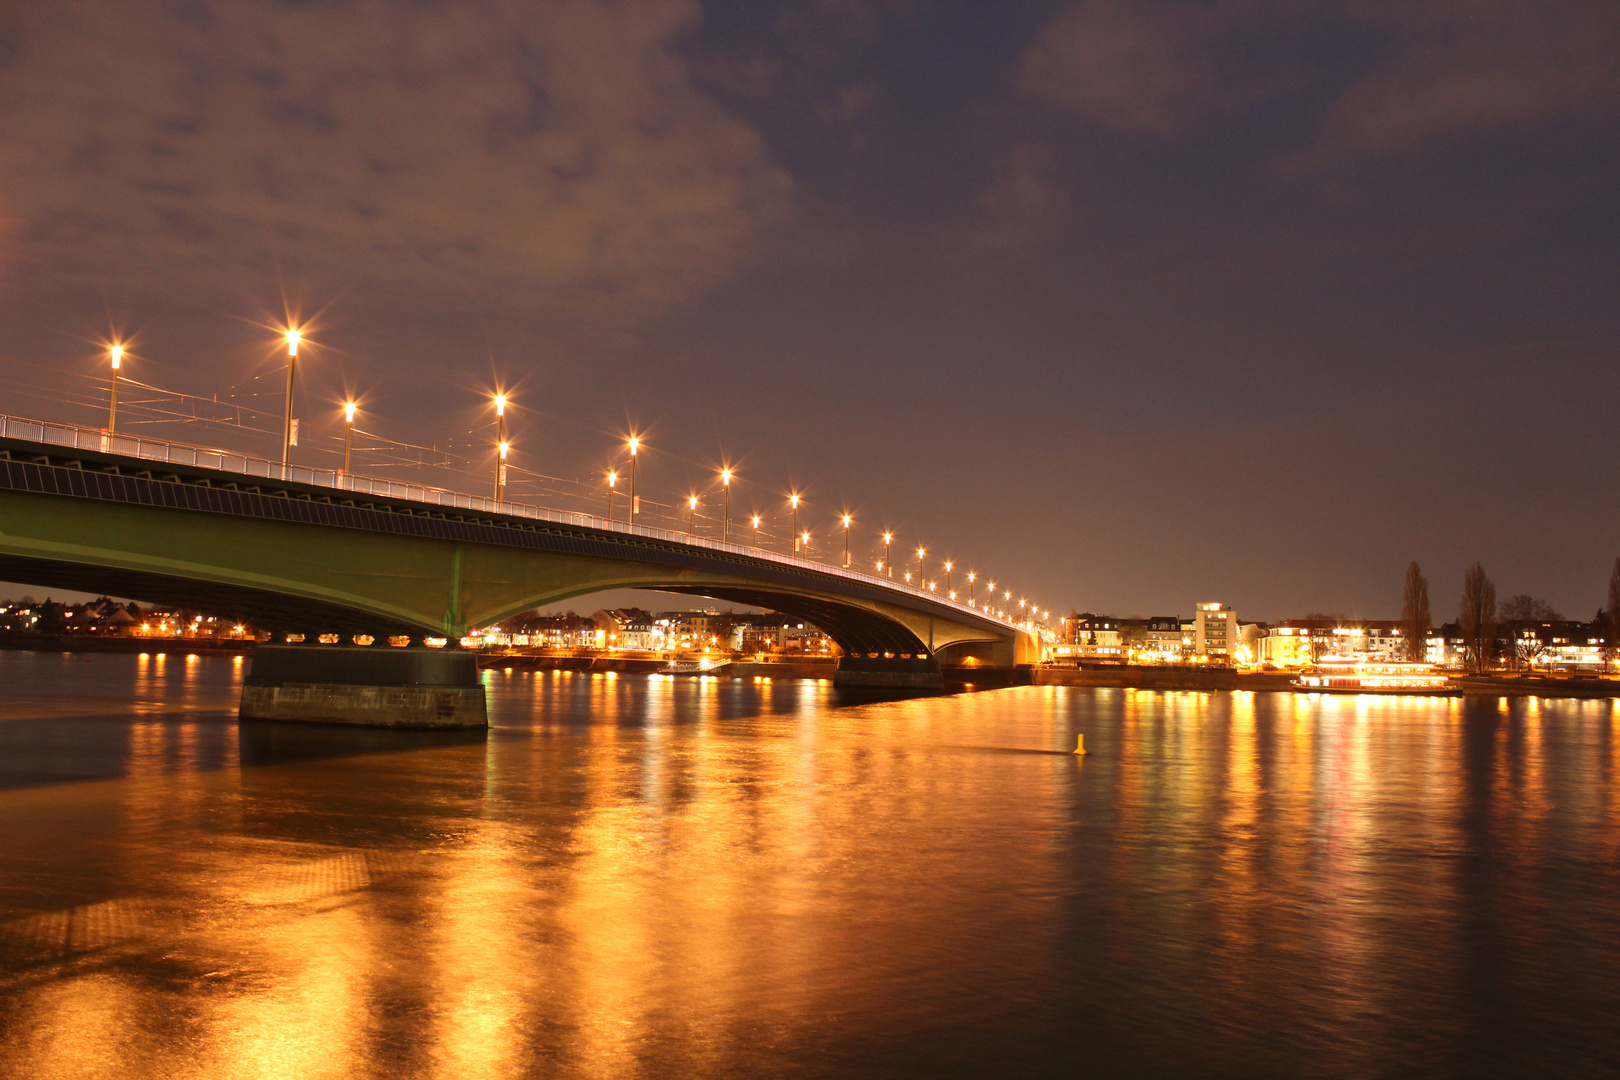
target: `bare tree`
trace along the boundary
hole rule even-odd
[[[1498,614],[1501,621],[1534,622],[1551,622],[1562,621],[1563,616],[1545,600],[1525,594],[1517,594],[1502,602]]]
[[[1512,652],[1515,666],[1521,666],[1533,672],[1535,661],[1549,653],[1549,645],[1539,629],[1527,628],[1519,628],[1514,634],[1512,642]]]
[[[1612,656],[1620,654],[1620,557],[1616,557],[1608,588],[1608,604],[1606,609],[1608,629],[1609,650]]]
[[[1483,672],[1489,660],[1496,624],[1496,590],[1481,564],[1476,562],[1466,573],[1458,620],[1460,633],[1464,640],[1469,660],[1476,672]]]
[[[1406,639],[1406,659],[1413,662],[1422,661],[1425,655],[1427,638],[1431,621],[1431,615],[1428,586],[1418,564],[1413,560],[1407,569],[1402,615],[1403,628]]]

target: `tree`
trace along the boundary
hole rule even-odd
[[[1464,640],[1469,660],[1476,672],[1483,672],[1489,660],[1496,627],[1496,590],[1481,564],[1476,562],[1466,573],[1458,620],[1460,634]]]
[[[1620,647],[1620,557],[1616,557],[1608,588],[1608,601],[1607,612],[1609,648],[1612,656]]]
[[[1425,655],[1427,638],[1431,621],[1431,615],[1428,586],[1418,564],[1413,560],[1407,570],[1402,613],[1403,630],[1406,638],[1406,660],[1415,662],[1422,661]]]
[[[1545,600],[1525,594],[1516,594],[1502,603],[1498,614],[1502,622],[1545,622],[1562,621],[1563,616]]]
[[[1514,660],[1533,672],[1535,661],[1548,653],[1549,645],[1539,629],[1521,628],[1513,635],[1512,642]]]

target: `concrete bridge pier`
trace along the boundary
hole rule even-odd
[[[938,660],[933,658],[896,658],[851,656],[847,655],[840,658],[834,673],[834,686],[921,691],[944,691],[944,680]]]
[[[423,729],[488,727],[486,698],[473,653],[457,648],[322,645],[314,644],[262,644],[255,648],[243,686],[239,717],[245,720],[266,720]]]

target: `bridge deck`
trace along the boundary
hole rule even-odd
[[[386,531],[507,545],[531,546],[534,541],[517,536],[513,526],[533,537],[534,524],[558,525],[584,541],[594,537],[620,549],[615,553],[603,548],[590,553],[622,558],[626,543],[649,555],[655,550],[714,555],[728,562],[748,562],[778,578],[785,572],[802,581],[807,575],[828,580],[828,585],[980,627],[1007,636],[1026,629],[975,606],[882,577],[817,561],[681,532],[477,496],[430,486],[281,463],[221,450],[21,418],[0,416],[0,438],[18,449],[35,445],[48,456],[53,447],[108,468],[105,472],[84,471],[79,477],[15,477],[8,487],[21,490],[238,514],[308,523],[378,529],[371,516],[346,505],[362,499],[368,508],[385,504],[395,511],[383,526]],[[125,490],[118,464],[166,465],[190,475],[189,492]],[[295,499],[256,497],[239,489],[258,482],[281,487]],[[736,592],[708,594],[753,603]]]

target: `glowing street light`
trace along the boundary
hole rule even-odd
[[[505,420],[505,409],[508,402],[507,394],[499,393],[493,396],[497,417],[497,440],[498,454],[495,472],[494,499],[498,502],[503,499],[506,476],[506,464],[508,445]]]
[[[801,536],[804,553],[808,558],[810,547],[811,534],[807,531],[804,531]]]
[[[109,437],[115,434],[117,400],[120,370],[124,349],[122,345],[114,343],[109,349],[109,355],[112,373],[111,378],[111,391],[109,411],[108,432]]]
[[[842,517],[842,521],[844,532],[844,555],[843,566],[847,569],[850,565],[850,531],[852,519],[850,514],[845,513]]]
[[[973,597],[974,585],[976,578],[976,573],[972,571],[968,572],[969,590],[969,605],[973,607],[974,601]]]
[[[639,497],[637,491],[637,467],[639,444],[639,437],[631,436],[628,440],[628,446],[631,458],[630,491],[630,504],[629,521],[633,525],[639,510]]]
[[[347,476],[350,472],[353,424],[356,417],[357,403],[350,401],[344,403],[345,435],[343,473]]]
[[[730,487],[733,474],[729,468],[724,468],[720,471],[723,488],[724,506],[722,528],[722,542],[728,542],[729,532],[729,499]]]
[[[689,530],[689,535],[695,537],[695,519],[698,502],[698,498],[695,494],[689,496],[689,509],[690,513]]]
[[[285,416],[283,462],[284,469],[290,462],[290,447],[296,443],[296,422],[293,417],[296,365],[298,350],[301,340],[301,331],[293,326],[284,331],[284,339],[287,347],[288,363],[288,376],[285,405]]]
[[[792,535],[794,539],[794,555],[799,555],[799,547],[798,510],[801,496],[794,492],[790,497],[790,505],[792,512]]]
[[[614,521],[613,500],[618,474],[614,471],[610,470],[607,475],[608,485],[608,521]]]
[[[952,561],[948,560],[944,564],[944,568],[946,572],[946,584],[948,592],[951,588],[951,575],[953,567]],[[951,596],[954,600],[954,591]]]
[[[883,540],[885,551],[885,556],[883,565],[887,566],[887,576],[892,581],[893,574],[892,561],[890,557],[890,548],[893,538],[890,532],[883,533]]]
[[[754,535],[754,547],[759,548],[759,532],[761,524],[761,517],[755,513],[751,518]]]
[[[919,562],[918,574],[919,586],[921,585],[924,571],[924,563],[926,551],[924,547],[919,546],[917,549],[917,555]]]

